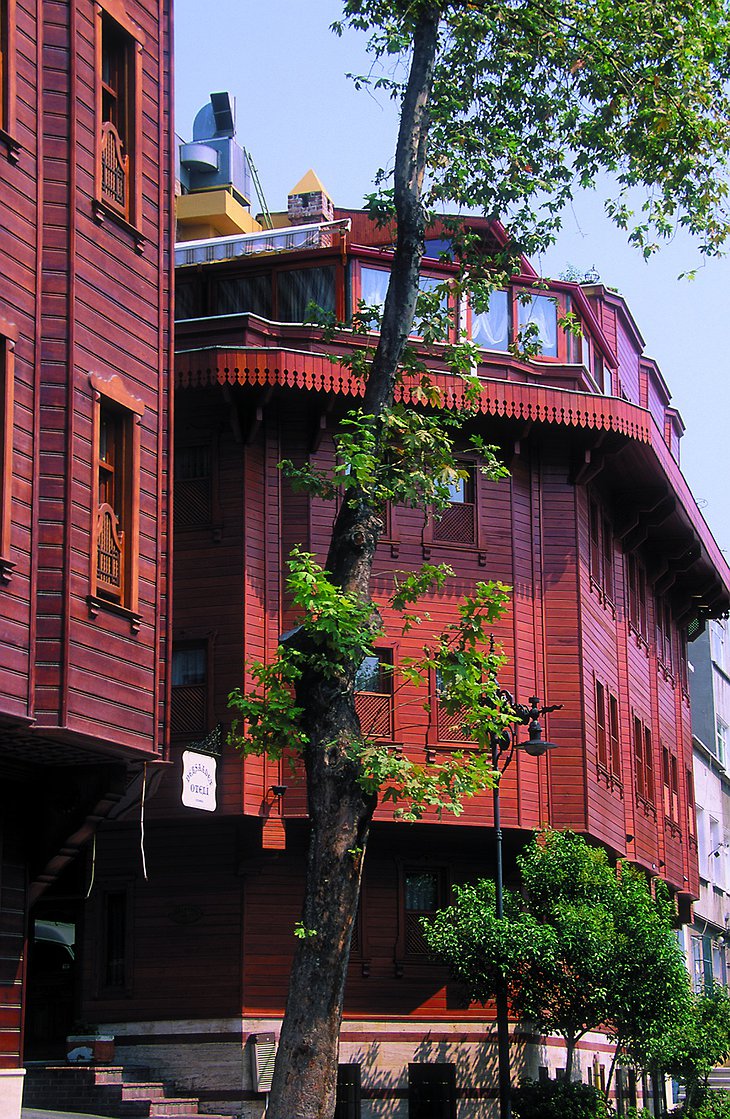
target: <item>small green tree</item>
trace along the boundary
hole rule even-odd
[[[725,988],[714,984],[708,991],[691,995],[682,1011],[663,1032],[652,1035],[648,1044],[641,1052],[643,1063],[657,1067],[685,1084],[685,1110],[689,1116],[701,1103],[707,1089],[707,1080],[713,1068],[725,1062],[730,1055],[730,996]]]
[[[560,1034],[566,1042],[566,1076],[571,1077],[576,1043],[589,1031],[602,1029],[622,1047],[648,1037],[658,1037],[667,1029],[688,998],[688,977],[672,930],[666,898],[655,899],[645,878],[628,864],[612,867],[603,849],[589,846],[583,838],[572,833],[551,831],[539,834],[518,860],[524,896],[508,893],[504,919],[495,919],[493,887],[489,882],[456,888],[456,903],[423,923],[427,944],[478,1001],[487,1001],[495,993],[495,977],[500,973],[506,980],[513,1013],[545,1034]]]

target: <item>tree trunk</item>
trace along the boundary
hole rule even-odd
[[[572,1073],[575,1049],[577,1042],[577,1038],[571,1036],[566,1038],[566,1064],[565,1077],[566,1081],[570,1082],[572,1077]]]
[[[376,799],[362,791],[358,766],[349,756],[348,746],[360,735],[354,704],[354,665],[348,674],[338,679],[306,672],[297,691],[297,700],[304,710],[303,726],[309,742],[305,757],[311,832],[306,877],[301,935],[295,955],[267,1113],[268,1119],[329,1119],[334,1113],[340,1025],[352,930],[356,916],[364,855]],[[398,233],[378,347],[371,367],[363,403],[363,414],[378,417],[393,401],[398,366],[413,323],[425,226],[421,195],[425,167],[429,101],[435,63],[440,6],[425,3],[415,24],[411,65],[402,108],[395,167],[395,199]],[[341,507],[334,528],[326,567],[339,587],[370,602],[370,580],[375,550],[384,525],[364,494],[354,494]]]

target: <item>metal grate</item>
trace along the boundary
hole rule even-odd
[[[473,503],[454,503],[449,506],[434,524],[433,539],[439,541],[448,543],[465,544],[473,544],[475,540],[475,507]]]
[[[369,738],[392,738],[393,731],[392,720],[392,696],[387,693],[360,692],[355,695],[355,705],[361,728],[362,735]]]

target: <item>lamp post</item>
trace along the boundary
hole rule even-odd
[[[501,734],[494,733],[491,737],[492,765],[497,775],[493,792],[493,806],[496,841],[495,908],[497,920],[504,918],[503,885],[502,835],[500,809],[500,790],[501,778],[512,760],[515,749],[522,749],[529,755],[536,758],[557,747],[555,743],[543,740],[540,717],[549,712],[561,708],[563,704],[541,707],[537,696],[529,697],[529,707],[517,703],[509,692],[501,690],[499,694],[504,710],[512,715],[515,724],[528,726],[528,740],[523,742],[517,741],[516,732],[505,731]],[[501,975],[496,986],[496,1006],[500,1119],[511,1119],[511,1088],[507,983]]]

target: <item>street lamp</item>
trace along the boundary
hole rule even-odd
[[[514,697],[507,690],[500,690],[499,695],[503,710],[510,715],[515,724],[528,726],[528,740],[521,742],[517,740],[516,731],[507,730],[500,734],[494,733],[491,737],[492,765],[498,775],[493,790],[493,805],[496,840],[496,855],[495,906],[497,919],[503,918],[503,889],[502,834],[500,812],[500,790],[501,778],[512,760],[515,749],[520,749],[532,757],[540,757],[550,750],[556,748],[556,744],[543,739],[540,717],[547,713],[561,708],[563,704],[541,707],[537,696],[530,696],[529,707],[516,703]],[[496,998],[500,1119],[511,1119],[511,1091],[507,987],[506,980],[500,975],[496,987]]]

